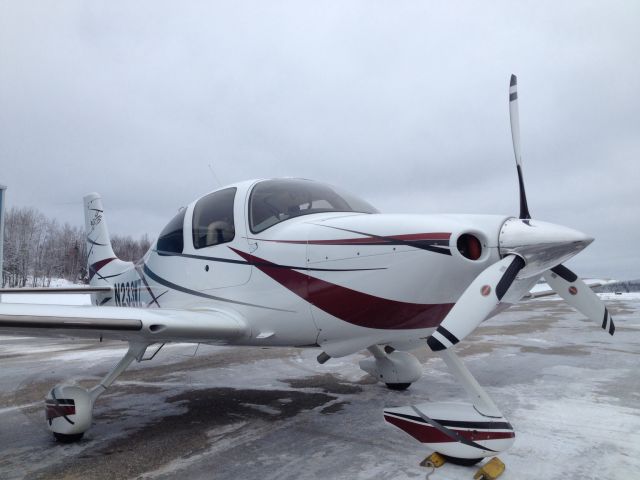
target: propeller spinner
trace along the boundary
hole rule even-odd
[[[499,239],[502,259],[487,268],[475,278],[434,333],[426,340],[432,351],[440,351],[452,347],[474,330],[501,302],[516,278],[529,278],[543,276],[551,288],[570,305],[598,324],[612,336],[615,331],[613,320],[606,307],[596,294],[570,270],[561,264],[589,245],[594,239],[582,233],[565,227],[531,219],[524,184],[520,146],[517,76],[511,75],[509,91],[509,108],[512,139],[519,184],[520,206],[519,219],[512,218],[503,225]]]

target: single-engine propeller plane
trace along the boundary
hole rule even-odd
[[[506,449],[514,442],[514,430],[452,350],[482,322],[521,300],[541,277],[566,301],[612,335],[615,327],[604,303],[563,263],[589,245],[593,239],[578,231],[531,218],[525,193],[521,158],[516,77],[512,75],[509,93],[511,128],[520,192],[520,212],[517,218],[507,215],[425,215],[381,214],[367,202],[331,186],[302,179],[274,179],[241,182],[209,193],[180,210],[162,231],[153,247],[136,264],[117,259],[111,246],[101,197],[95,192],[84,197],[90,285],[54,291],[91,293],[93,305],[83,306],[0,304],[0,334],[116,339],[128,342],[128,352],[100,383],[89,390],[75,385],[55,385],[45,397],[47,426],[60,441],[77,441],[92,424],[92,409],[97,399],[134,360],[140,361],[148,347],[176,341],[222,345],[318,348],[320,363],[367,349],[373,355],[360,363],[361,368],[392,389],[404,389],[421,377],[423,368],[410,350],[426,345],[440,355],[471,398],[471,403],[427,403],[384,410],[385,419],[440,453],[460,462],[473,462]],[[30,292],[35,289],[4,289],[2,293]]]

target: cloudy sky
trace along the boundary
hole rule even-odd
[[[585,276],[640,278],[640,29],[640,1],[435,2],[429,1],[188,1],[76,1],[42,2],[0,0],[0,183],[8,185],[8,206],[33,206],[63,221],[82,224],[81,196],[89,190],[102,193],[112,233],[154,236],[183,204],[222,184],[255,177],[300,176],[335,183],[373,202],[382,212],[518,214],[517,184],[509,127],[507,95],[510,73],[518,74],[524,171],[532,216],[578,229],[595,236],[596,242],[568,264]]]

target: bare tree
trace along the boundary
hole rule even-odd
[[[30,286],[49,286],[52,278],[62,278],[75,282],[88,282],[87,267],[87,253],[84,229],[67,224],[61,225],[54,219],[49,219],[36,209],[12,207],[5,215],[4,246],[4,270],[0,283],[4,286],[15,287]],[[114,235],[112,239],[114,251],[118,257],[128,261],[136,261],[142,258],[152,245],[146,234],[136,241],[132,237]]]

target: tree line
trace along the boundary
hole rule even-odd
[[[86,235],[83,227],[74,226],[67,223],[61,224],[56,220],[47,217],[37,209],[25,207],[21,208],[13,207],[5,212],[4,245],[4,262],[1,282],[3,287],[49,286],[52,279],[63,278],[73,282],[88,283]],[[148,236],[144,234],[137,241],[130,236],[113,235],[111,239],[113,249],[117,257],[126,261],[135,261],[141,258],[150,247],[151,243]]]

